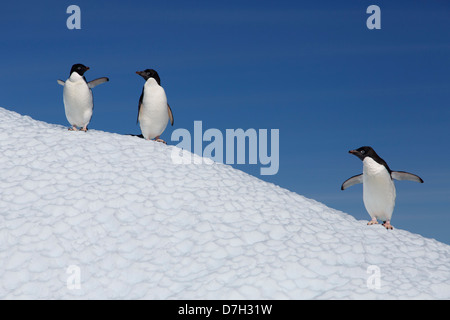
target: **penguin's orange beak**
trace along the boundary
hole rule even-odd
[[[350,150],[349,153],[352,154],[356,154],[359,153],[355,150]]]

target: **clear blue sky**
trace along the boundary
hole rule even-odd
[[[95,108],[90,128],[124,134],[140,134],[136,121],[138,99],[145,81],[134,72],[152,67],[159,72],[175,117],[175,126],[167,129],[162,138],[169,141],[172,130],[178,128],[192,129],[194,120],[203,120],[203,129],[280,129],[280,170],[275,176],[259,176],[259,166],[242,165],[237,168],[362,219],[370,219],[362,203],[362,185],[340,191],[340,184],[349,177],[362,172],[362,163],[347,150],[370,144],[393,170],[405,170],[420,175],[426,183],[397,182],[397,204],[392,221],[392,225],[450,244],[450,107],[450,2],[446,0],[414,1],[279,1],[27,1],[2,3],[0,13],[1,51],[0,106],[51,123],[67,125],[62,100],[62,88],[55,79],[67,79],[71,64],[82,63],[92,68],[85,74],[88,80],[107,75],[111,81],[94,89]],[[66,9],[71,3],[81,7],[81,30],[68,30]],[[381,30],[368,30],[366,8],[374,3],[381,8]]]

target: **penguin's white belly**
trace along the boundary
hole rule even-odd
[[[139,116],[139,121],[142,134],[145,139],[153,139],[161,135],[164,131],[166,127],[169,120],[168,110],[167,103],[167,99],[164,90],[160,87],[158,88],[152,88],[151,92],[145,92],[142,104],[140,109]]]
[[[63,94],[63,97],[66,117],[70,124],[78,127],[82,127],[87,126],[91,119],[93,111],[93,98],[91,89],[87,85],[84,80],[80,81],[73,82],[69,80],[65,83]]]
[[[366,209],[371,217],[385,221],[391,219],[395,204],[396,193],[394,183],[390,176],[390,175],[383,165],[380,165],[373,160],[366,158],[364,161],[363,184],[363,199]]]

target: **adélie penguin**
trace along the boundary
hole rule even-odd
[[[418,176],[414,174],[402,171],[392,171],[384,160],[378,156],[374,149],[369,146],[365,146],[354,150],[350,150],[349,153],[353,154],[363,161],[363,173],[352,177],[348,179],[342,184],[341,189],[342,190],[359,183],[363,183],[363,199],[365,207],[372,219],[367,225],[378,224],[377,219],[383,220],[383,226],[387,229],[394,229],[390,223],[395,204],[396,195],[396,191],[393,179],[398,180],[408,180],[423,183],[423,180]]]
[[[58,84],[64,86],[63,93],[63,98],[65,109],[66,118],[72,127],[69,130],[77,131],[79,127],[83,131],[87,132],[87,127],[92,117],[93,111],[93,95],[91,89],[100,84],[109,81],[108,77],[103,77],[87,82],[84,73],[90,68],[81,64],[74,64],[71,69],[69,78],[65,82],[61,80],[57,80]]]
[[[156,71],[152,69],[147,69],[143,71],[137,71],[136,74],[142,76],[146,81],[143,87],[142,93],[139,100],[138,116],[137,120],[139,123],[143,137],[147,140],[155,139],[156,141],[166,143],[164,140],[160,139],[160,135],[164,132],[168,122],[170,120],[172,127],[174,122],[172,111],[167,101],[165,91],[161,85],[160,77]]]

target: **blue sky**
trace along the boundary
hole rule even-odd
[[[167,129],[162,138],[169,141],[173,129],[183,128],[193,131],[193,121],[202,120],[204,129],[280,129],[280,170],[275,176],[259,176],[260,165],[234,165],[239,169],[350,214],[361,220],[370,219],[363,205],[361,184],[341,192],[340,185],[345,179],[362,171],[362,163],[347,150],[370,144],[393,170],[405,170],[420,175],[426,183],[397,182],[397,203],[392,220],[392,225],[450,244],[450,145],[450,31],[448,20],[450,5],[448,1],[285,1],[272,1],[39,1],[3,2],[0,18],[1,49],[0,106],[51,123],[67,125],[62,100],[62,89],[55,79],[67,79],[71,64],[82,63],[92,68],[85,75],[88,80],[107,75],[111,81],[94,89],[95,107],[90,129],[127,134],[140,134],[136,120],[138,99],[145,81],[134,72],[154,67],[159,73],[175,118],[175,126]],[[375,4],[381,8],[381,30],[370,30],[366,28],[367,6]],[[66,8],[74,3],[81,8],[81,30],[68,30]]]

